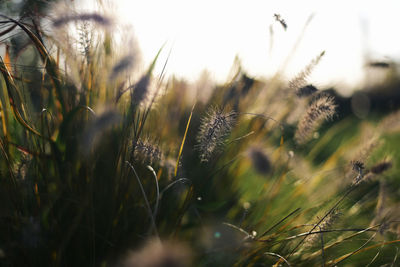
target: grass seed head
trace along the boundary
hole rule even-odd
[[[318,91],[318,89],[314,86],[310,84],[303,87],[299,88],[295,91],[296,95],[300,98],[306,97],[311,95]]]
[[[198,132],[197,141],[198,143],[197,148],[200,153],[200,159],[202,162],[206,162],[210,159],[214,152],[223,146],[226,137],[230,132],[234,124],[235,120],[236,112],[230,112],[226,113],[216,108],[211,108],[207,113],[207,115],[202,119],[199,134]]]
[[[357,172],[357,176],[354,178],[353,183],[356,184],[360,182],[364,177],[364,170],[365,168],[364,163],[358,160],[351,162],[352,166],[352,170],[356,172]]]
[[[84,13],[80,14],[71,14],[62,16],[54,20],[53,21],[53,26],[56,28],[60,27],[69,23],[69,22],[76,21],[92,21],[99,25],[104,26],[110,26],[111,22],[110,18],[108,18],[102,15],[95,13]]]
[[[280,14],[274,14],[274,16],[275,20],[279,22],[286,32],[287,26],[287,25],[286,21],[282,18]]]
[[[338,211],[340,210],[335,209],[324,219],[314,231],[322,231],[329,230],[331,227],[338,219],[341,215],[342,214]],[[306,247],[310,247],[314,244],[319,240],[320,240],[320,234],[311,234],[309,235],[308,235],[304,243]]]
[[[148,88],[150,84],[150,76],[147,74],[146,74],[138,81],[134,87],[133,91],[131,94],[131,100],[132,104],[137,106],[138,105],[145,99],[148,91]]]
[[[335,115],[336,107],[333,97],[324,95],[320,95],[311,103],[306,112],[303,116],[298,125],[297,130],[295,134],[295,139],[298,144],[303,144],[310,140],[312,137],[314,130],[318,128],[322,122],[331,118]]]
[[[118,76],[118,74],[119,74],[125,70],[129,70],[133,65],[134,61],[134,57],[131,55],[130,55],[123,57],[121,60],[116,63],[112,69],[110,77],[110,80],[116,79],[114,78]]]
[[[392,162],[388,161],[383,161],[375,165],[370,169],[371,173],[376,174],[381,174],[386,171],[392,167]]]
[[[255,147],[249,149],[248,153],[254,167],[257,172],[261,174],[268,174],[271,170],[272,166],[270,160],[266,154],[260,149]]]
[[[308,76],[312,73],[313,70],[318,64],[325,53],[325,51],[323,51],[306,66],[296,77],[289,81],[289,89],[290,89],[298,94],[299,89],[306,86],[308,82],[307,81]]]
[[[160,162],[162,158],[162,153],[159,147],[150,143],[148,140],[142,141],[144,140],[137,140],[133,145],[133,155],[136,161],[142,162],[144,164],[150,164],[150,165],[156,162]]]

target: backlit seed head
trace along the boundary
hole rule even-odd
[[[338,219],[341,215],[341,213],[336,209],[335,209],[320,223],[318,227],[316,227],[314,231],[320,231],[329,230],[331,227]],[[312,246],[314,244],[319,240],[320,240],[320,234],[309,234],[305,240],[305,246],[308,247]]]
[[[364,171],[365,167],[363,162],[356,160],[351,162],[352,166],[352,168],[356,173],[357,171],[357,175],[354,180],[354,184],[356,184],[360,182],[364,177]]]
[[[135,160],[141,162],[145,164],[152,164],[155,162],[160,162],[160,161],[162,157],[162,153],[158,146],[155,145],[151,143],[147,140],[143,141],[144,140],[137,140],[133,145],[133,155]]]
[[[336,107],[333,97],[324,95],[320,95],[311,103],[306,112],[303,116],[298,125],[297,130],[295,134],[295,139],[298,144],[304,144],[312,138],[314,132],[320,125],[324,121],[328,119],[332,118],[335,113]]]
[[[133,91],[131,91],[131,103],[136,106],[140,104],[146,98],[148,90],[150,83],[150,76],[147,74],[146,74],[139,80],[133,88]]]
[[[299,73],[298,73],[296,77],[289,81],[289,90],[290,88],[292,92],[293,90],[298,96],[300,90],[308,84],[307,80],[309,76],[312,72],[313,70],[318,64],[325,53],[325,51],[323,51],[315,58]]]
[[[233,112],[224,112],[216,108],[211,108],[203,118],[202,117],[201,123],[200,130],[197,137],[197,143],[198,143],[196,147],[200,153],[200,160],[203,162],[207,162],[215,152],[219,150],[224,144],[225,139],[230,133],[235,121],[236,113],[232,111]]]

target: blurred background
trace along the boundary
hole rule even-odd
[[[197,79],[203,70],[208,70],[213,78],[220,82],[226,81],[231,66],[236,56],[241,60],[243,66],[249,74],[261,77],[270,76],[278,72],[290,78],[300,71],[308,62],[322,51],[326,51],[326,55],[312,77],[312,81],[321,87],[332,86],[343,94],[349,94],[356,89],[382,80],[385,76],[378,64],[371,67],[371,63],[381,62],[390,63],[394,69],[400,57],[400,36],[395,33],[395,26],[400,24],[400,18],[397,13],[400,8],[400,2],[395,0],[373,1],[319,1],[315,0],[295,1],[270,1],[258,0],[246,1],[230,0],[210,1],[157,0],[143,1],[119,0],[114,2],[117,17],[132,25],[145,61],[150,62],[161,45],[165,43],[172,49],[168,71],[193,81]],[[273,15],[277,13],[286,24],[286,29]]]
[[[350,95],[354,90],[377,85],[390,75],[397,74],[398,62],[400,58],[400,37],[395,31],[396,25],[400,24],[398,13],[400,2],[395,0],[373,1],[319,1],[315,0],[293,1],[272,1],[254,0],[250,1],[228,0],[213,1],[155,0],[144,1],[130,0],[104,1],[84,0],[66,1],[69,8],[84,11],[104,9],[117,20],[119,25],[124,25],[121,35],[131,32],[136,40],[144,66],[149,64],[159,49],[164,45],[160,60],[164,60],[170,55],[167,70],[168,75],[173,74],[190,82],[196,82],[205,72],[210,79],[220,83],[226,81],[230,73],[231,67],[237,56],[246,72],[258,78],[269,78],[277,73],[289,79],[302,70],[310,61],[322,51],[326,51],[326,55],[310,77],[310,81],[320,87],[333,87],[343,95]],[[2,0],[1,8],[16,12],[28,12],[32,1],[12,0]],[[43,11],[52,12],[51,4],[63,1],[42,1]]]

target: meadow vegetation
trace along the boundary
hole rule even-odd
[[[363,119],[349,111],[349,101],[330,90],[315,87],[308,82],[308,77],[323,58],[324,52],[316,51],[316,57],[288,82],[278,76],[257,80],[242,69],[238,60],[232,68],[232,75],[224,85],[213,85],[209,97],[200,97],[203,88],[153,70],[156,64],[168,67],[167,62],[160,62],[158,53],[144,71],[136,67],[140,56],[134,50],[124,50],[116,39],[129,37],[113,36],[115,21],[101,13],[65,13],[55,18],[41,13],[20,17],[13,11],[2,6],[10,14],[1,13],[0,35],[4,53],[0,61],[1,80],[0,87],[0,266],[346,266],[396,266],[400,231],[398,202],[399,198],[399,178],[400,112],[393,108],[371,110]]]

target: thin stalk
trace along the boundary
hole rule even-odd
[[[366,242],[357,249],[344,257],[338,261],[334,263],[336,264],[334,265],[336,265],[352,256],[353,255],[357,253],[363,249],[376,235],[378,233],[374,233]]]
[[[159,237],[152,211],[147,197],[142,184],[139,178],[135,169],[128,160],[124,162],[132,169],[134,173],[141,190],[142,194],[144,198],[148,213],[151,220],[153,230],[154,230],[156,236]]]
[[[260,237],[260,238],[264,236],[277,226],[287,219],[288,218],[300,210],[302,208],[298,208],[296,209],[286,216],[279,221],[263,233]]]
[[[156,201],[153,213],[153,217],[155,221],[156,219],[156,218],[158,210],[160,197],[160,193],[158,181],[157,176],[153,168],[149,165],[147,167],[150,172],[152,172],[153,176],[155,180],[156,188]]]
[[[356,187],[352,185],[347,191],[336,203],[330,210],[326,213],[308,233],[310,234],[322,223],[324,219],[332,213],[347,196],[353,191]],[[307,237],[306,235],[293,249],[290,253],[288,257],[290,257],[305,240]]]
[[[263,254],[268,255],[274,256],[280,258],[280,260],[283,260],[289,267],[291,266],[289,262],[282,256],[278,254],[270,252],[266,252]]]
[[[160,194],[160,198],[161,200],[165,192],[169,189],[174,185],[180,182],[184,183],[185,182],[189,182],[191,185],[191,180],[187,178],[180,178],[172,182],[163,189]]]
[[[321,250],[322,262],[322,266],[325,267],[325,258],[324,247],[323,232],[320,233],[321,241]],[[319,228],[320,232],[322,230],[320,226]]]
[[[187,135],[191,120],[193,113],[194,107],[195,109],[196,102],[195,102],[192,107],[191,111],[186,127],[183,139],[182,140],[180,148],[177,159],[174,174],[176,178],[178,171],[178,169],[179,165],[181,156],[183,151],[183,149]]]

